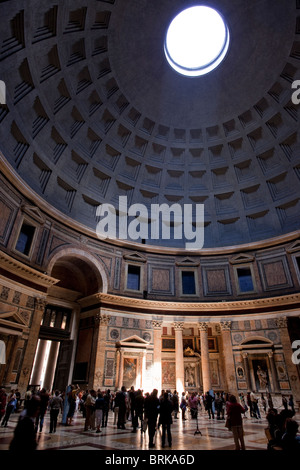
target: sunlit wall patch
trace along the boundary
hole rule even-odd
[[[183,75],[194,77],[206,74],[215,69],[224,59],[229,48],[230,36],[228,27],[222,15],[215,9],[205,6],[195,6],[184,10],[175,17],[171,22],[166,34],[164,46],[164,50],[167,60],[173,69]]]

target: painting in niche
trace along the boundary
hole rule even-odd
[[[244,379],[244,369],[240,366],[238,366],[236,370],[238,379]]]
[[[252,360],[252,363],[255,381],[256,386],[256,390],[267,391],[269,390],[269,380],[267,363],[265,359],[259,359],[257,360]]]
[[[123,367],[123,384],[126,388],[130,388],[132,385],[135,386],[136,379],[137,373],[137,359],[135,358],[124,358]]]
[[[175,350],[175,339],[173,338],[162,338],[162,349],[165,350]]]
[[[175,362],[168,362],[162,361],[162,382],[163,388],[174,388],[175,390],[176,384],[176,375]]]

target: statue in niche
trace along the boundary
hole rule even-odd
[[[185,369],[185,382],[187,385],[188,386],[194,387],[196,386],[195,379],[195,367],[193,367],[190,365],[188,365]]]
[[[261,389],[265,389],[267,385],[268,381],[267,377],[267,373],[263,370],[261,369],[260,365],[258,365],[257,370],[257,374],[259,381],[260,387]]]

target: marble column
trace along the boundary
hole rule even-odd
[[[24,395],[27,390],[33,365],[39,334],[41,322],[44,312],[46,304],[45,299],[39,298],[35,298],[35,302],[30,329],[29,332],[26,348],[22,365],[22,372],[19,379],[18,386],[21,396]]]
[[[110,320],[110,316],[108,315],[102,314],[98,316],[99,326],[97,342],[96,349],[96,357],[95,362],[94,375],[93,388],[96,390],[104,386],[104,382],[105,378],[104,374],[105,362],[105,351],[107,334],[107,330]]]
[[[47,348],[47,340],[39,340],[37,350],[35,357],[35,361],[32,376],[30,381],[32,385],[40,385],[40,381],[42,374],[43,366]]]
[[[292,360],[293,350],[291,346],[291,341],[288,330],[287,325],[287,320],[286,316],[281,318],[277,319],[277,326],[279,329],[284,358],[287,369],[288,376],[291,389],[291,393],[293,394],[294,402],[300,401],[300,384],[297,367]]]
[[[178,393],[179,397],[181,397],[182,393],[185,389],[184,374],[184,367],[183,344],[183,337],[182,333],[184,324],[183,322],[173,322],[173,326],[175,330],[175,350],[176,372],[176,389]]]
[[[252,387],[253,389],[251,382],[250,371],[248,357],[248,353],[244,352],[242,354],[244,367],[245,371],[245,375],[247,387],[247,391],[252,391]]]
[[[199,322],[198,326],[200,333],[200,338],[201,360],[202,373],[203,387],[203,392],[205,393],[211,389],[211,379],[209,359],[208,336],[208,322]]]
[[[146,361],[147,351],[145,350],[143,351],[142,360],[141,376],[140,383],[140,387],[141,389],[145,389],[146,377]]]
[[[56,367],[57,363],[57,359],[60,343],[57,341],[52,341],[51,343],[47,364],[43,385],[47,390],[51,390],[53,383]]]
[[[162,367],[161,363],[162,359],[162,343],[161,339],[162,335],[162,321],[158,320],[152,320],[153,334],[154,337],[153,340],[154,345],[153,356],[154,365],[153,363],[152,386],[152,387],[157,389],[160,394],[162,386]]]
[[[280,393],[280,387],[279,385],[277,372],[274,359],[274,355],[273,351],[269,351],[268,354],[271,371],[271,378],[273,385],[275,394],[276,393]]]
[[[232,394],[237,395],[238,392],[237,387],[235,367],[234,362],[234,358],[232,349],[231,332],[230,334],[231,328],[231,321],[221,321],[220,324],[222,337],[223,349],[223,355],[225,370],[225,374],[227,386],[227,391]]]
[[[119,371],[117,387],[118,390],[121,390],[121,388],[123,385],[123,369],[124,355],[124,351],[120,350],[119,361]]]

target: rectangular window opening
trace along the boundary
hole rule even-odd
[[[35,227],[24,222],[22,225],[18,239],[16,246],[16,250],[23,254],[27,256],[29,255],[35,231]]]
[[[127,281],[127,288],[133,290],[140,290],[140,267],[138,266],[130,265],[128,266]]]
[[[238,278],[239,284],[239,288],[241,292],[249,292],[254,290],[253,280],[252,279],[251,269],[249,268],[238,268],[237,271]]]
[[[187,294],[191,295],[196,294],[195,277],[195,273],[192,271],[182,271],[182,293],[186,295]]]

